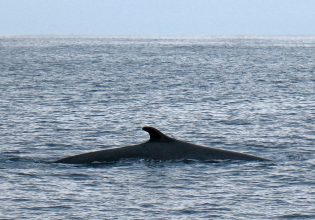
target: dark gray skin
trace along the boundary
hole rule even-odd
[[[81,154],[64,158],[56,161],[56,163],[79,164],[97,162],[114,162],[123,159],[140,159],[164,161],[173,160],[199,160],[204,161],[227,160],[259,161],[269,161],[266,159],[246,154],[230,151],[206,147],[192,144],[175,139],[167,136],[158,130],[152,127],[143,127],[143,130],[149,133],[151,139],[146,142],[136,145],[128,146],[119,148],[115,148]]]

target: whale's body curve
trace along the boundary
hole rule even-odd
[[[122,159],[141,159],[165,161],[168,160],[199,160],[203,161],[222,160],[233,160],[256,161],[268,161],[268,159],[263,158],[247,154],[202,146],[189,143],[169,137],[153,127],[143,127],[143,130],[147,131],[150,136],[150,140],[141,144],[103,150],[86,153],[68,157],[55,161],[55,162],[59,163],[78,164],[98,162],[111,162],[118,161]]]

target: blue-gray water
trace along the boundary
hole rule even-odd
[[[1,37],[0,45],[0,219],[315,219],[315,38],[216,38],[197,40],[77,38],[10,38]],[[145,125],[154,126],[171,136],[197,144],[248,153],[272,159],[274,163],[248,162],[192,163],[172,162],[126,161],[108,165],[68,165],[49,163],[55,160],[73,154],[139,143],[148,139],[148,135],[140,129]]]

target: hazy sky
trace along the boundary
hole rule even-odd
[[[315,0],[0,0],[0,35],[91,35],[122,36],[193,37],[204,37],[214,35],[315,35]]]

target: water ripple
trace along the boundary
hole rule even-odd
[[[199,40],[153,39],[60,38],[0,38],[1,49],[0,54],[0,186],[2,190],[0,197],[0,219],[223,219],[313,219],[315,215],[313,204],[315,196],[314,188],[315,98],[315,63],[315,42],[313,38],[259,38],[255,39],[217,38]],[[55,164],[51,162],[67,155],[139,143],[149,138],[140,128],[145,125],[155,126],[171,136],[198,144],[259,155],[274,160],[267,163],[248,163],[228,162],[206,163],[190,161],[160,162],[137,160],[106,164],[78,165]]]

